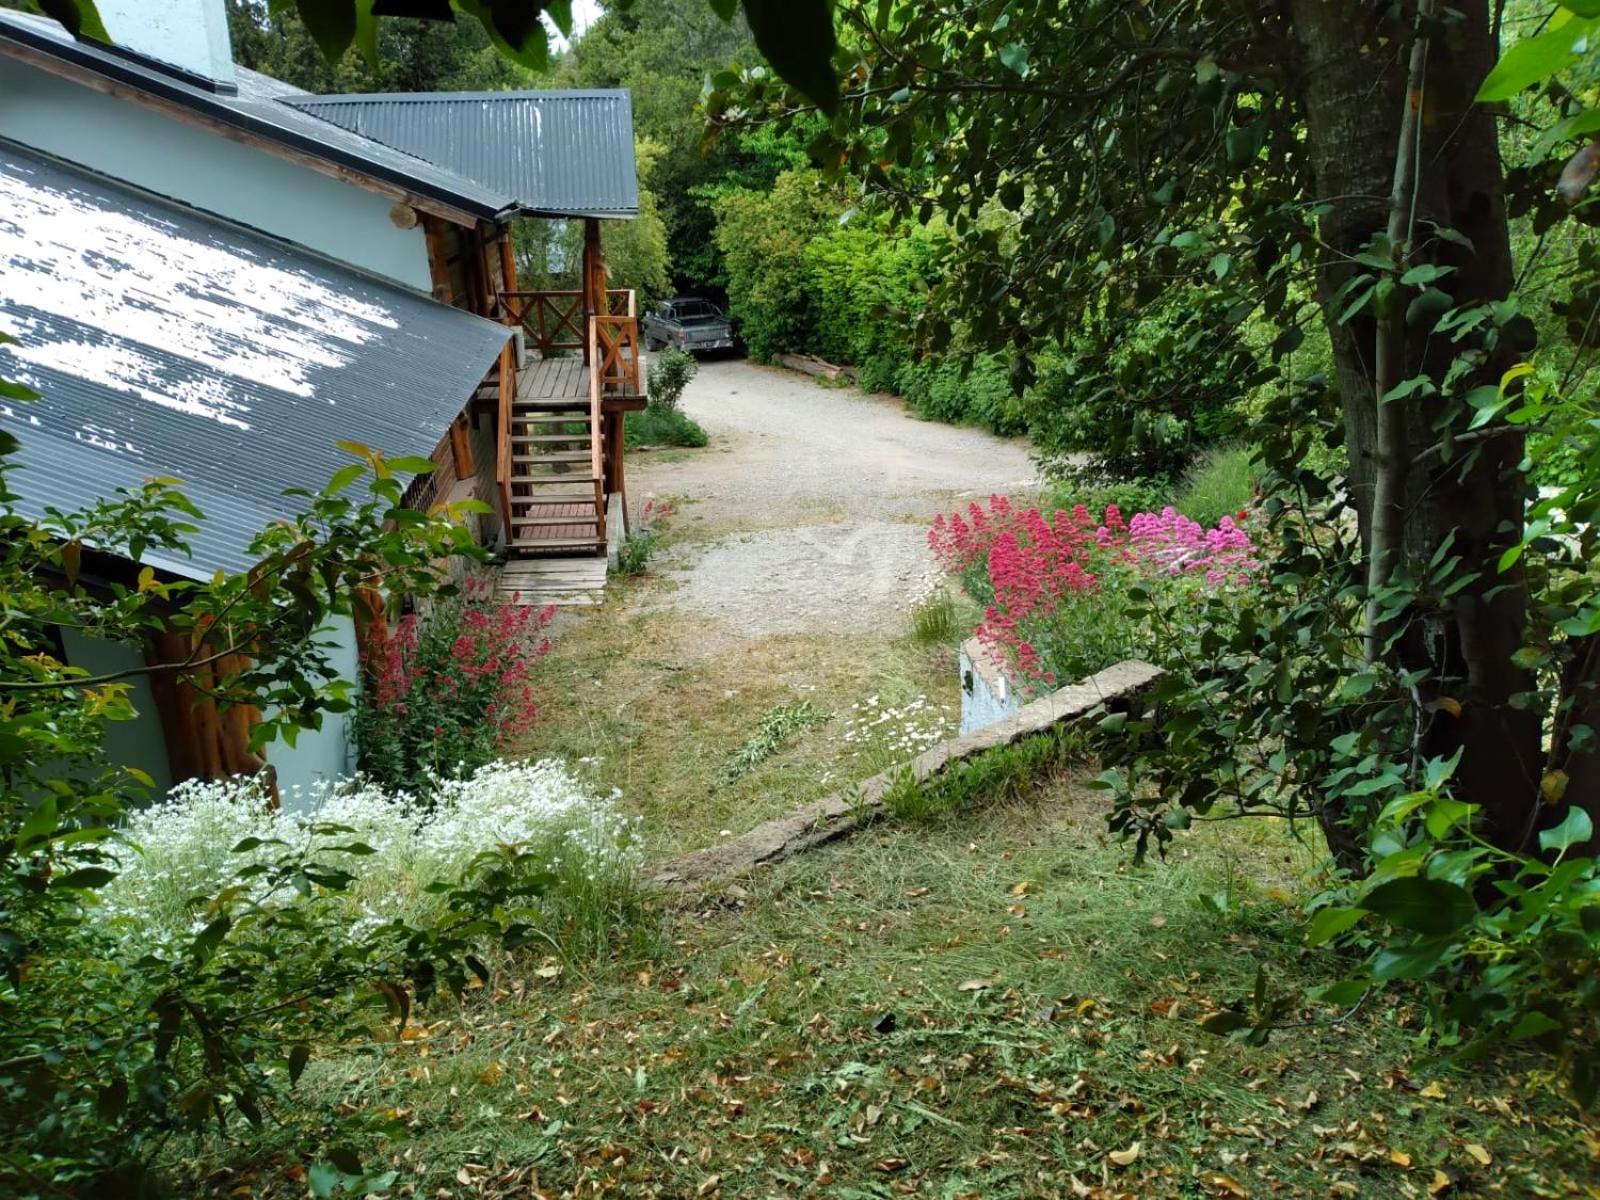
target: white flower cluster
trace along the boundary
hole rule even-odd
[[[911,759],[951,736],[955,728],[949,709],[937,706],[924,695],[919,695],[899,706],[884,705],[877,695],[852,705],[852,712],[840,740],[849,747],[848,757],[864,758],[883,768]]]
[[[620,792],[598,797],[555,760],[532,763],[493,762],[466,778],[437,781],[430,806],[405,793],[392,793],[359,779],[320,786],[279,812],[270,808],[260,788],[251,780],[194,781],[177,786],[166,799],[131,816],[115,853],[122,873],[101,891],[104,915],[121,940],[132,948],[160,948],[204,925],[210,917],[196,910],[196,900],[214,896],[249,866],[307,850],[316,862],[350,873],[356,882],[332,899],[345,906],[353,929],[401,917],[416,919],[444,901],[424,891],[430,883],[459,881],[476,855],[510,845],[550,866],[564,888],[592,892],[626,887],[641,863],[635,821],[620,810]],[[259,900],[268,883],[260,876],[243,884]],[[262,844],[236,852],[234,847],[255,838]],[[295,902],[293,893],[273,897]]]

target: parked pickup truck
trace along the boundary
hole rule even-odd
[[[678,297],[658,304],[643,315],[641,326],[647,350],[657,350],[669,346],[691,352],[727,349],[734,345],[733,329],[728,317],[716,306],[700,298]]]

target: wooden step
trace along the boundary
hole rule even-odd
[[[513,444],[545,444],[579,442],[588,442],[590,438],[590,432],[586,429],[583,433],[573,434],[512,435],[508,440]]]
[[[524,483],[540,485],[559,484],[593,484],[599,481],[594,476],[568,473],[553,473],[546,475],[535,475],[517,474],[512,476],[509,482],[513,484]],[[594,497],[592,492],[581,493],[593,502]],[[546,496],[540,498],[548,500],[552,498]]]
[[[510,548],[519,550],[592,549],[599,549],[605,547],[605,540],[598,537],[590,538],[514,538],[508,543]]]
[[[517,527],[530,526],[547,526],[551,527],[570,526],[598,526],[599,522],[595,515],[579,516],[570,515],[562,516],[535,516],[514,514],[512,524]]]
[[[538,454],[518,455],[511,456],[511,461],[515,464],[590,462],[593,456],[589,450],[582,451],[552,451]]]
[[[558,398],[517,399],[512,406],[514,411],[527,411],[543,413],[562,412],[588,412],[591,406],[588,399]]]

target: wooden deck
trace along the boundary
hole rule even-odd
[[[577,356],[530,360],[518,374],[517,399],[519,403],[553,403],[588,399],[590,393],[589,370],[581,358]]]

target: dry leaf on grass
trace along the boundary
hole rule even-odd
[[[1108,1159],[1119,1167],[1127,1167],[1137,1161],[1141,1154],[1142,1143],[1136,1142],[1124,1150],[1109,1152]]]
[[[964,992],[974,992],[988,989],[994,986],[994,981],[979,979],[969,979],[959,984],[956,990]]]

